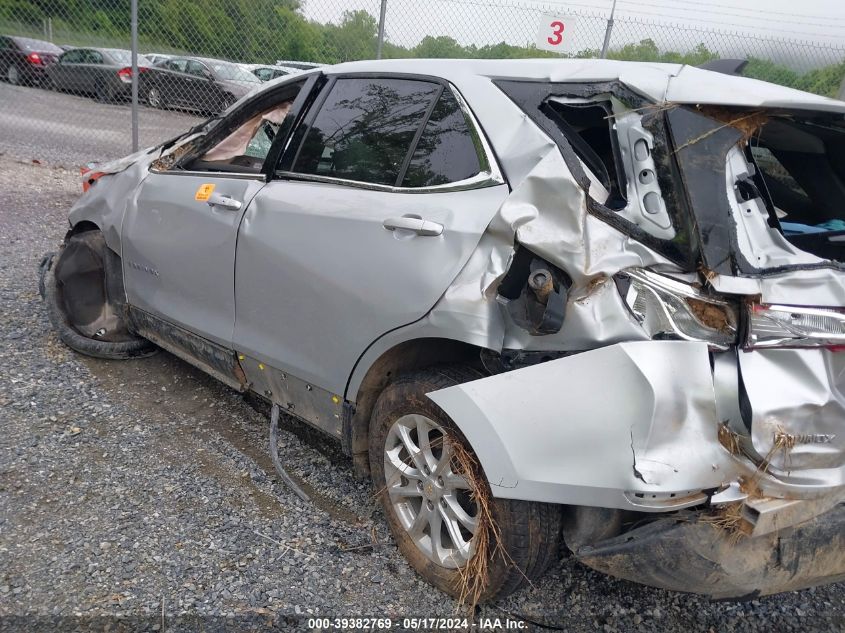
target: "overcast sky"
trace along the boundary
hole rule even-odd
[[[686,50],[701,42],[724,56],[750,54],[792,60],[792,65],[798,69],[842,61],[845,54],[845,0],[694,0],[618,0],[612,47],[651,36],[663,49]],[[413,46],[426,35],[449,35],[463,44],[481,45],[505,41],[516,45],[536,41],[540,19],[544,6],[557,14],[589,14],[602,17],[580,17],[572,30],[578,48],[599,48],[613,0],[575,0],[571,2],[515,0],[387,0],[386,32],[388,40],[406,46]],[[310,18],[322,21],[337,21],[344,10],[361,8],[378,17],[380,0],[305,0],[305,13]],[[812,42],[816,47],[798,47],[779,41],[785,39]],[[712,36],[714,30],[745,34]]]

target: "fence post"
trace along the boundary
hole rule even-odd
[[[138,86],[139,81],[138,60],[138,0],[131,0],[131,117],[132,153],[137,152],[139,144],[138,115]]]
[[[387,0],[381,0],[380,13],[378,28],[378,35],[377,46],[376,59],[382,59],[382,52],[384,37],[384,31],[386,15]]]
[[[605,59],[606,57],[610,42],[614,21],[614,17],[616,5],[617,0],[613,0],[613,3],[609,19],[608,20],[603,44],[601,52],[600,58]]]

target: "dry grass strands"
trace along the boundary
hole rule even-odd
[[[772,460],[779,454],[783,454],[783,466],[786,471],[790,471],[790,454],[797,444],[797,437],[787,432],[779,426],[774,433],[772,446],[768,453],[759,465],[758,470],[763,472],[767,472],[771,465]]]
[[[480,466],[475,456],[466,449],[461,442],[450,438],[449,442],[452,458],[452,471],[465,477],[470,490],[470,497],[477,510],[476,520],[477,526],[473,539],[473,554],[469,562],[459,570],[460,585],[458,599],[459,604],[472,613],[489,586],[489,565],[494,555],[502,552],[500,535],[492,514],[492,496],[482,475]]]
[[[733,544],[737,543],[745,535],[747,531],[746,527],[747,523],[742,516],[742,502],[722,505],[713,513],[702,517],[702,521],[711,525],[715,528],[726,532],[728,540]]]
[[[741,132],[744,145],[766,124],[771,116],[761,111],[740,113],[727,109],[708,106],[704,107],[699,106],[698,111],[707,116],[723,123],[723,124],[708,131],[688,141],[677,148],[674,153],[678,153],[682,150],[706,139],[727,127],[733,127]]]
[[[719,427],[718,432],[718,439],[721,445],[732,455],[739,455],[741,451],[739,436],[730,429],[726,423],[722,423]]]

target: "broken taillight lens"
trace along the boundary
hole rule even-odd
[[[839,352],[845,345],[845,310],[830,308],[817,308],[783,305],[771,305],[754,303],[749,306],[749,323],[746,347],[753,348],[782,347],[826,347]]]
[[[707,295],[692,285],[642,269],[633,269],[626,271],[631,282],[624,297],[634,317],[653,339],[673,339],[705,342],[715,349],[726,349],[735,344],[737,336],[737,323],[736,310],[732,304],[718,297]]]

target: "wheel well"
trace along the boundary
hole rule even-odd
[[[65,237],[66,241],[71,236],[91,231],[101,231],[100,227],[91,221],[83,220],[74,225],[67,233]]]
[[[403,342],[386,351],[370,366],[356,394],[347,394],[355,396],[355,412],[344,420],[344,446],[352,455],[355,474],[362,478],[369,475],[368,440],[370,418],[375,404],[381,392],[396,376],[437,364],[461,362],[480,365],[480,347],[452,339],[438,338],[423,338]]]

